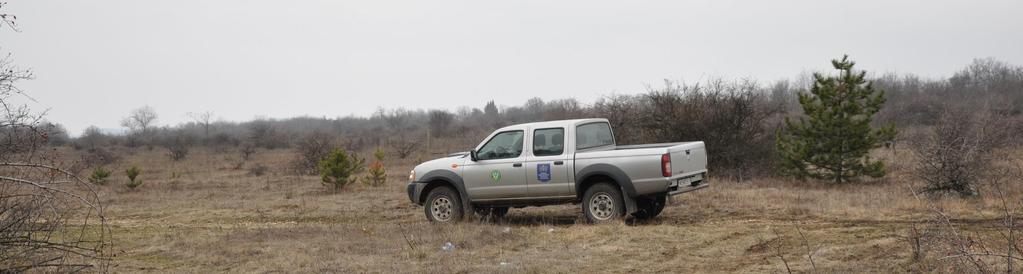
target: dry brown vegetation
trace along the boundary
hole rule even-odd
[[[123,187],[124,174],[115,173],[112,183],[100,187],[112,231],[115,256],[110,269],[115,272],[155,271],[188,272],[224,271],[237,272],[481,272],[787,272],[883,272],[903,271],[945,272],[971,269],[947,259],[936,233],[934,209],[940,210],[961,235],[993,247],[1005,245],[1004,206],[995,194],[965,200],[957,196],[913,198],[921,183],[910,174],[913,160],[909,152],[880,151],[877,155],[895,163],[887,180],[870,184],[832,186],[758,178],[744,183],[716,180],[708,190],[677,196],[660,217],[648,222],[629,221],[611,225],[586,225],[576,205],[513,209],[504,219],[483,222],[478,220],[449,225],[428,224],[420,208],[409,202],[404,192],[405,175],[414,162],[396,157],[385,158],[389,179],[383,187],[353,186],[333,195],[313,176],[299,175],[286,169],[297,153],[286,149],[261,151],[245,162],[238,153],[220,153],[194,148],[187,161],[172,161],[158,149],[121,149],[122,158],[109,167],[119,172],[129,165],[140,165],[146,184],[133,191]],[[1023,186],[1017,177],[1003,188],[1011,204],[1023,200]],[[264,176],[249,175],[247,167],[258,165],[270,167]],[[993,271],[1004,271],[1004,261],[988,260]],[[441,250],[448,241],[456,247],[451,251]],[[1016,204],[1014,214],[1017,219],[1020,205]]]

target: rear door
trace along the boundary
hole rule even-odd
[[[561,127],[530,129],[531,135],[531,149],[527,156],[526,163],[525,177],[528,182],[528,196],[532,198],[572,196],[572,184],[569,180],[569,173],[572,169],[573,162],[565,147],[565,128]]]
[[[477,162],[469,161],[463,168],[463,177],[469,196],[474,200],[485,200],[524,197],[527,192],[524,163],[526,157],[523,152],[525,135],[524,130],[512,130],[497,133],[486,142],[477,152]]]

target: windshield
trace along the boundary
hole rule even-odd
[[[485,145],[481,147],[477,153],[478,160],[488,160],[495,159],[514,158],[519,156],[523,149],[523,131],[509,131],[499,133],[489,140]]]

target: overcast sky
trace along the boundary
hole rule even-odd
[[[693,82],[712,77],[749,77],[764,81],[795,77],[802,72],[827,68],[829,60],[849,53],[862,70],[909,73],[931,78],[948,76],[975,58],[991,57],[1023,66],[1023,1],[516,1],[235,1],[215,0],[142,1],[136,0],[106,1],[10,0],[6,11],[17,15],[22,33],[0,30],[1,51],[12,53],[17,65],[34,70],[38,78],[19,85],[38,101],[37,108],[50,108],[49,119],[64,124],[75,136],[90,124],[112,129],[132,109],[148,104],[158,112],[160,125],[174,125],[188,120],[185,113],[211,110],[222,120],[243,121],[259,116],[282,118],[304,115],[333,117],[370,114],[378,107],[437,108],[453,110],[460,106],[480,107],[491,98],[501,105],[519,105],[532,96],[550,99],[573,97],[587,104],[608,93],[638,93],[666,78]]]

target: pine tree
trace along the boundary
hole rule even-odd
[[[886,101],[884,91],[874,87],[872,82],[865,80],[865,71],[854,72],[853,67],[855,63],[849,60],[847,55],[840,60],[833,60],[832,64],[839,72],[838,76],[825,76],[818,73],[814,74],[815,81],[809,94],[799,93],[799,102],[807,117],[795,121],[785,118],[786,131],[778,133],[776,145],[780,158],[780,172],[801,179],[809,178],[832,181],[836,183],[845,183],[864,175],[877,178],[885,175],[884,163],[870,159],[869,153],[871,149],[878,148],[894,139],[896,132],[892,124],[877,129],[871,128],[872,119]]]
[[[319,166],[321,176],[321,180],[324,186],[331,187],[335,193],[339,192],[343,187],[357,181],[355,175],[363,170],[364,159],[359,158],[356,154],[348,154],[344,149],[334,149],[328,157],[320,161]]]

